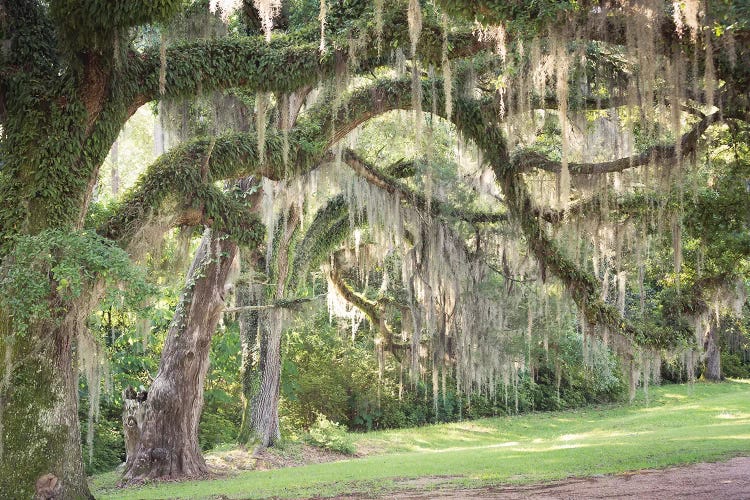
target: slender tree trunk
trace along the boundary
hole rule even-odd
[[[259,364],[258,371],[258,382],[252,385],[258,389],[250,398],[251,410],[250,425],[258,445],[262,447],[272,446],[280,437],[278,410],[281,368],[281,358],[280,349],[282,328],[280,312],[272,309],[262,314]]]
[[[0,392],[0,498],[31,498],[37,489],[55,499],[74,499],[93,498],[89,491],[83,466],[78,415],[78,387],[77,368],[72,348],[76,331],[68,321],[62,321],[59,327],[51,324],[34,326],[24,333],[23,341],[15,342],[7,332],[12,331],[11,321],[0,310],[0,353],[3,359]]]
[[[718,340],[719,325],[714,325],[712,321],[704,342],[705,352],[705,366],[704,379],[711,381],[721,381],[721,361],[720,350]]]
[[[251,425],[252,415],[252,395],[258,392],[260,381],[260,371],[258,367],[258,345],[259,311],[250,310],[239,313],[239,325],[242,354],[242,367],[241,372],[242,384],[243,413],[238,442],[242,445],[248,445],[254,438],[254,432]],[[238,307],[260,304],[263,294],[259,286],[252,283],[248,283],[237,287],[236,301]]]
[[[148,395],[141,437],[134,459],[125,472],[124,481],[130,483],[156,478],[170,478],[205,475],[208,471],[198,443],[198,426],[203,405],[204,383],[209,363],[210,341],[223,311],[225,284],[237,252],[237,245],[206,230],[187,277],[186,285],[166,339],[157,376]]]
[[[260,326],[258,333],[260,337],[259,356],[257,371],[245,375],[247,382],[244,396],[250,405],[250,430],[246,433],[249,438],[246,442],[254,441],[261,447],[272,446],[280,437],[280,430],[278,413],[281,370],[281,341],[283,326],[282,312],[277,309],[268,309],[259,314]],[[278,250],[276,254],[276,272],[274,277],[276,288],[272,296],[276,299],[283,299],[289,268],[289,248],[300,221],[298,210],[292,208],[289,212],[285,229],[278,243]]]

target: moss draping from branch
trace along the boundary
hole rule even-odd
[[[371,301],[362,295],[355,292],[353,288],[346,282],[341,274],[336,268],[332,268],[329,274],[330,279],[337,292],[348,302],[359,310],[365,315],[372,326],[376,329],[385,348],[392,353],[399,362],[401,358],[401,352],[407,349],[407,344],[397,342],[393,333],[384,318],[384,305]]]
[[[571,174],[579,175],[602,174],[616,172],[621,172],[627,169],[643,166],[652,163],[661,166],[669,166],[675,164],[678,159],[678,151],[684,157],[694,154],[701,136],[710,125],[718,120],[719,112],[703,117],[689,132],[682,135],[680,139],[680,149],[674,144],[653,146],[636,155],[605,162],[595,163],[568,163],[568,169]],[[561,172],[561,163],[551,160],[539,152],[531,151],[522,151],[514,156],[515,171],[524,172],[534,169],[538,169],[556,173]]]
[[[281,159],[282,141],[279,133],[267,134],[266,151],[277,161],[267,161],[261,165],[256,156],[256,141],[253,134],[232,134],[216,139],[212,155],[208,163],[210,181],[258,173],[274,178],[306,172],[321,162],[331,144],[339,140],[361,123],[392,109],[409,109],[411,105],[411,81],[403,79],[378,81],[352,92],[345,98],[346,106],[340,106],[332,117],[325,103],[305,116],[290,133],[290,167],[284,172]],[[615,308],[601,301],[598,282],[590,274],[573,263],[543,230],[524,183],[508,154],[504,137],[497,123],[496,113],[489,100],[460,97],[454,103],[452,120],[464,136],[474,140],[493,169],[504,192],[511,215],[519,221],[530,248],[544,269],[548,270],[563,282],[588,321],[593,324],[600,324],[634,342],[648,342],[646,336],[623,318]],[[162,201],[172,191],[163,184],[165,178],[174,179],[174,169],[186,169],[184,179],[199,178],[195,165],[208,146],[208,140],[198,140],[179,148],[158,162],[126,200],[122,207],[148,206],[147,188],[153,184]],[[444,108],[441,92],[424,91],[423,96],[423,109],[436,109],[439,115]],[[343,226],[344,218],[333,223]],[[436,84],[430,88],[441,89],[442,85]],[[432,107],[432,99],[437,99],[436,106]],[[423,85],[433,85],[428,81],[422,81]]]
[[[216,89],[240,87],[253,91],[290,93],[306,85],[311,85],[334,74],[338,68],[355,58],[359,71],[367,71],[385,63],[384,55],[379,52],[374,44],[367,44],[355,54],[346,49],[340,48],[320,53],[319,41],[305,30],[291,35],[275,35],[269,44],[262,36],[190,41],[181,43],[167,49],[166,56],[169,66],[166,76],[165,93],[167,97],[190,96]],[[159,71],[161,66],[159,48],[153,48],[140,55],[132,55],[139,68],[133,82],[140,90],[134,101],[133,108],[159,98]],[[382,40],[392,47],[405,46],[409,43],[405,2],[393,2],[387,9]],[[424,63],[440,65],[442,61],[442,32],[439,24],[426,20],[417,50],[417,56]],[[471,30],[463,28],[450,32],[447,58],[452,59],[470,56],[488,47],[487,42],[480,42]],[[374,27],[369,23],[364,23],[332,40],[333,47],[348,47],[350,37],[358,37],[366,40],[375,39]]]
[[[397,193],[407,202],[419,210],[424,211],[429,208],[431,215],[457,219],[472,223],[494,223],[507,221],[507,215],[503,213],[466,210],[453,206],[436,198],[429,199],[422,194],[402,184],[379,171],[360,157],[353,150],[346,150],[343,154],[342,160],[368,182],[390,193]]]

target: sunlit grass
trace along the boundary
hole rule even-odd
[[[452,485],[466,487],[503,483],[525,483],[570,477],[623,472],[632,470],[723,459],[737,455],[750,454],[750,385],[745,381],[734,381],[722,384],[700,384],[651,388],[648,406],[643,399],[633,405],[586,408],[580,410],[497,418],[355,435],[359,449],[375,450],[370,456],[339,462],[270,471],[250,471],[219,480],[163,484],[131,490],[112,490],[116,475],[104,475],[94,478],[92,485],[98,498],[210,498],[222,495],[231,498],[330,496],[355,492],[380,493],[414,486],[408,479],[432,477],[419,488]]]

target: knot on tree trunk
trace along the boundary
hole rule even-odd
[[[36,482],[34,500],[62,500],[62,482],[53,474],[49,473],[39,477]]]

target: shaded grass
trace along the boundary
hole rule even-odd
[[[651,389],[650,403],[641,400],[634,405],[616,406],[498,418],[355,435],[357,447],[372,454],[363,458],[270,471],[252,471],[217,480],[159,484],[128,490],[112,489],[116,476],[112,474],[93,477],[92,486],[98,498],[125,499],[186,498],[214,498],[220,495],[235,498],[330,496],[356,492],[379,493],[416,486],[409,478],[431,477],[419,485],[420,489],[439,486],[474,487],[506,483],[526,483],[582,476],[617,473],[633,470],[724,459],[750,453],[750,381],[735,381],[718,384],[672,385]]]

